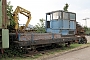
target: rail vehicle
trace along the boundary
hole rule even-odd
[[[10,45],[13,44],[11,45],[18,47],[27,48],[36,49],[34,48],[50,45],[61,44],[65,44],[66,46],[71,44],[73,42],[77,40],[81,43],[87,43],[87,39],[85,38],[84,31],[85,33],[84,28],[83,30],[79,24],[77,24],[76,19],[76,13],[72,12],[68,12],[61,10],[52,11],[47,13],[46,12],[46,16],[45,27],[46,33],[37,33],[25,32],[25,30],[29,23],[31,19],[31,13],[27,10],[23,8],[18,6],[14,12],[13,16],[16,23],[14,32],[9,32],[12,30],[8,29],[7,28],[7,24],[8,22],[6,8],[4,7],[8,6],[6,4],[6,0],[0,0],[0,18],[1,16],[0,21],[0,47],[1,49],[8,48],[9,48]],[[20,13],[26,16],[27,18],[28,16],[28,20],[25,26],[22,26],[19,30],[18,23],[18,13]],[[21,32],[22,31],[24,32]]]

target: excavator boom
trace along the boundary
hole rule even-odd
[[[29,26],[28,25],[31,19],[31,15],[30,11],[27,10],[21,7],[17,6],[17,7],[13,13],[13,17],[15,21],[16,25],[15,24],[15,29],[18,30],[19,28],[19,21],[18,23],[19,18],[18,15],[19,13],[25,15],[27,18],[28,16],[28,19],[25,26],[23,26],[25,27],[21,29],[27,29],[25,28]]]

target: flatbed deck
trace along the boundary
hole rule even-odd
[[[69,41],[73,41],[77,39],[78,38],[72,35],[62,36],[60,35],[62,34],[49,33],[19,33],[18,36],[18,40],[14,42],[19,43],[19,46],[24,46],[37,45],[51,44],[54,43],[63,43]],[[15,37],[15,33],[11,33],[10,35],[12,36],[13,34]]]

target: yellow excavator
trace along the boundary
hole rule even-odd
[[[31,15],[30,11],[27,10],[19,6],[17,6],[17,7],[13,13],[13,17],[15,21],[16,25],[15,23],[15,29],[16,31],[20,30],[21,31],[25,30],[28,26],[29,23],[31,19]],[[25,15],[27,18],[28,16],[28,19],[25,25],[26,26],[21,26],[19,29],[19,21],[18,23],[19,18],[18,15],[19,13]]]

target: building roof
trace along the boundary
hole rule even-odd
[[[45,14],[50,14],[56,12],[66,12],[66,11],[61,10],[58,10],[54,11],[48,12]],[[75,13],[73,12],[67,12],[68,13]]]

